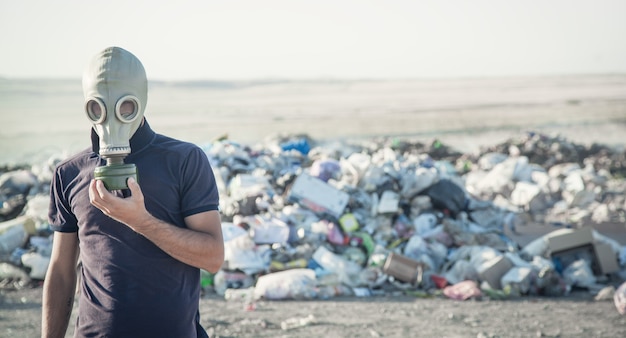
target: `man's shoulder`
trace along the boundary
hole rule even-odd
[[[193,143],[185,141],[168,136],[160,134],[156,134],[156,138],[153,145],[162,149],[166,151],[170,151],[178,153],[188,153],[193,151],[202,150],[199,146]]]
[[[91,162],[95,155],[91,149],[88,148],[69,156],[60,161],[55,167],[60,168],[67,170],[73,168],[80,170],[85,166],[87,162]]]
[[[60,182],[61,185],[67,185],[77,180],[89,178],[93,175],[93,171],[99,160],[93,158],[98,156],[90,149],[85,149],[58,162],[55,167],[55,176],[54,180]]]

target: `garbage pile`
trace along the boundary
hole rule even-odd
[[[599,145],[587,147],[537,133],[526,133],[519,139],[483,149],[477,154],[460,154],[436,139],[429,144],[396,138],[316,142],[306,135],[277,135],[255,145],[243,145],[223,138],[203,147],[213,167],[219,190],[225,246],[225,263],[215,275],[202,271],[202,288],[233,300],[242,300],[250,310],[258,300],[305,299],[402,293],[424,296],[440,296],[462,300],[481,297],[505,298],[529,295],[564,296],[574,288],[585,288],[596,294],[609,292],[616,302],[620,299],[618,286],[626,280],[626,247],[588,227],[596,222],[626,224],[626,152]],[[51,245],[50,231],[47,227],[48,187],[57,158],[44,164],[27,168],[6,168],[0,179],[0,258],[0,287],[20,288],[44,278]],[[536,239],[522,247],[508,236],[528,222],[560,226],[558,230]]]

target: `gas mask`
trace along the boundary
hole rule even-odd
[[[124,159],[131,151],[129,140],[142,123],[145,106],[147,99],[147,78],[142,64],[133,54],[119,47],[109,47],[96,55],[91,61],[83,74],[82,84],[85,101],[85,111],[99,137],[99,155],[108,161],[105,166],[96,167],[94,174],[96,179],[102,180],[108,190],[120,190],[128,188],[126,182],[129,177],[137,178],[137,172],[134,164],[125,164]]]

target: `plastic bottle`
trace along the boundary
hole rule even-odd
[[[289,318],[282,322],[281,323],[281,328],[284,330],[288,330],[296,328],[303,327],[316,323],[316,320],[313,314],[311,314],[306,317],[295,317]]]
[[[354,278],[359,274],[362,269],[363,268],[354,262],[346,260],[346,259],[332,252],[322,245],[313,253],[313,259],[325,270],[338,275],[340,282],[350,286],[356,284]]]
[[[252,311],[256,309],[256,306],[254,298],[254,287],[250,287],[245,289],[232,289],[230,288],[226,289],[224,296],[225,300],[233,302],[241,302],[243,305],[243,309],[247,311]]]

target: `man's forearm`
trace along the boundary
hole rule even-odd
[[[52,271],[44,281],[42,303],[42,323],[41,336],[48,338],[64,337],[66,332],[73,307],[76,284],[76,275],[64,282],[54,276]]]
[[[223,260],[223,242],[222,238],[216,238],[211,234],[175,226],[151,216],[150,218],[146,219],[140,227],[135,228],[137,231],[167,253],[178,260],[189,265],[213,272],[217,271],[221,267]]]

